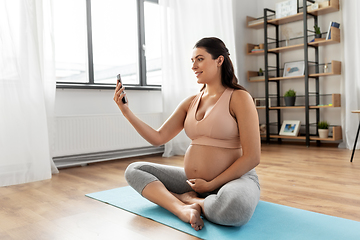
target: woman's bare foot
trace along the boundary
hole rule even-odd
[[[180,215],[178,216],[182,221],[190,223],[191,225],[196,231],[201,230],[204,225],[204,223],[202,219],[201,218],[201,208],[199,204],[195,203],[190,205],[185,205],[182,210]]]
[[[203,214],[204,212],[204,199],[198,197],[196,192],[192,191],[191,192],[187,192],[182,194],[179,194],[171,193],[182,202],[189,205],[196,203],[196,204],[200,205],[201,211]]]
[[[191,192],[187,192],[182,194],[171,193],[181,201],[186,204],[192,204],[194,203],[194,199],[197,198],[197,193],[193,191],[189,191]]]

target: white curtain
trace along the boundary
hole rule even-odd
[[[182,100],[190,96],[198,93],[202,86],[197,84],[197,80],[191,69],[192,65],[190,60],[193,48],[196,42],[204,37],[217,37],[223,40],[229,50],[235,69],[236,67],[234,29],[232,7],[232,0],[158,0],[161,7],[162,37],[162,63],[163,81],[162,85],[163,105],[164,119],[168,118]],[[165,149],[164,156],[183,155],[190,144],[190,141],[183,130],[178,136],[165,145]]]
[[[51,172],[58,172],[52,161],[51,154],[52,142],[55,92],[56,88],[53,52],[52,17],[51,1],[45,0],[0,0],[0,7],[0,186],[5,186],[47,179],[51,178]]]
[[[354,148],[353,147],[359,122],[359,114],[351,113],[352,110],[360,110],[360,74],[359,70],[360,62],[360,18],[359,14],[360,10],[360,1],[356,0],[341,0],[343,23],[341,23],[343,32],[343,54],[344,62],[342,66],[343,72],[343,92],[345,103],[342,114],[344,116],[343,121],[343,136],[345,137],[344,142],[341,146],[350,149]],[[360,145],[358,140],[357,146]]]

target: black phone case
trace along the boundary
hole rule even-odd
[[[121,76],[119,73],[117,76],[117,80],[122,86]],[[124,104],[128,102],[127,101],[126,97],[124,97],[123,96],[122,101]],[[124,92],[125,91],[121,92],[124,93]]]

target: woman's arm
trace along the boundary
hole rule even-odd
[[[189,105],[192,100],[194,96],[186,99],[182,101],[174,112],[157,131],[151,127],[138,118],[130,109],[127,103],[123,104],[121,100],[127,93],[123,94],[124,87],[120,88],[119,83],[115,89],[114,100],[125,117],[132,125],[141,136],[151,144],[157,146],[161,145],[167,142],[177,135],[183,128],[184,123]]]
[[[236,117],[238,126],[243,155],[239,158],[228,168],[215,178],[208,182],[202,179],[189,179],[188,184],[197,192],[209,192],[219,188],[226,183],[231,181],[240,177],[255,167],[260,163],[261,148],[258,115],[254,103],[250,94],[245,91],[238,90],[233,92],[230,104],[230,110],[232,115]]]

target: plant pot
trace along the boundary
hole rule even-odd
[[[321,38],[322,34],[315,34],[315,38]]]
[[[328,138],[329,130],[330,129],[318,129],[319,137],[322,138]]]
[[[296,97],[284,97],[286,107],[287,106],[294,106],[295,104]]]

